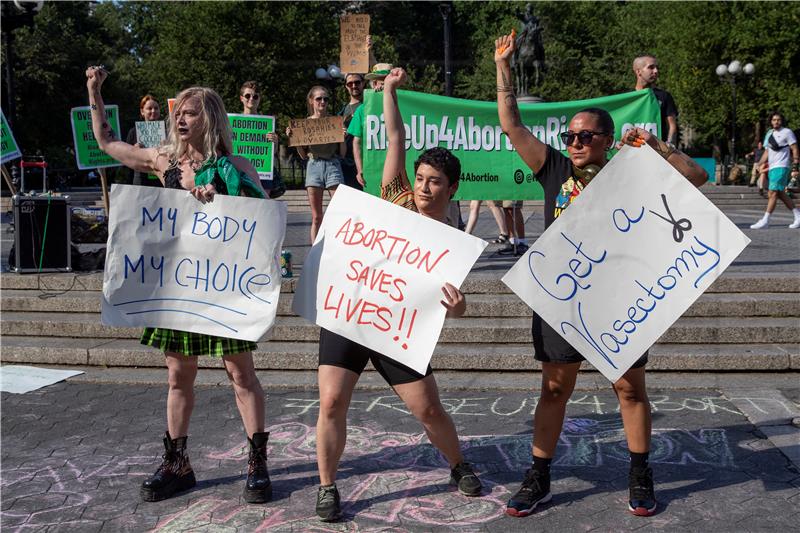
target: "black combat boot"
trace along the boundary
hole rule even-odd
[[[264,432],[260,433],[254,433],[252,439],[248,438],[249,448],[248,475],[243,495],[244,500],[248,503],[264,503],[270,501],[272,494],[272,489],[267,467],[267,443],[270,432]]]
[[[164,439],[165,452],[163,456],[163,461],[153,476],[143,482],[140,490],[140,494],[143,501],[154,502],[169,498],[175,493],[186,490],[196,485],[196,480],[186,452],[187,436],[176,439],[172,439],[168,431]]]

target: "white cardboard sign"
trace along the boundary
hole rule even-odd
[[[543,234],[503,278],[504,282],[546,322],[612,382],[616,382],[645,351],[658,339],[734,260],[750,241],[719,209],[650,147],[633,148],[626,146],[608,163],[571,205]]]
[[[487,244],[482,240],[419,214],[346,186],[339,186],[328,208],[315,242],[304,263],[303,272],[295,292],[293,308],[297,314],[320,326],[377,351],[424,375],[444,324],[446,310],[440,302],[444,299],[441,289],[446,281],[458,288]]]
[[[202,204],[187,191],[114,184],[110,193],[111,209],[103,289],[102,323],[106,325],[163,327],[257,342],[274,324],[281,284],[279,260],[286,224],[286,204],[277,201],[217,195],[212,203]]]

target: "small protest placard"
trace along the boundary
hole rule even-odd
[[[369,52],[367,43],[367,39],[369,34],[370,18],[368,14],[349,14],[341,17],[340,22],[340,41],[341,45],[340,54],[340,64],[342,72],[347,73],[365,73],[369,72]]]
[[[625,145],[503,278],[504,282],[551,327],[573,346],[609,380],[615,383],[717,278],[751,241],[699,191],[650,147],[633,148]]]
[[[154,148],[160,146],[166,138],[165,121],[138,121],[135,123],[137,143],[141,144],[146,148]]]
[[[249,160],[258,172],[260,180],[273,180],[274,148],[273,143],[268,141],[267,134],[275,131],[275,116],[262,115],[228,114],[233,136],[233,153]]]
[[[0,117],[2,117],[2,137],[0,141],[2,146],[2,155],[0,160],[0,164],[4,164],[8,161],[21,157],[21,153],[5,116],[0,109]]]
[[[482,240],[439,222],[341,184],[329,205],[315,243],[307,255],[293,301],[293,310],[313,323],[373,349],[417,371],[424,374],[440,334],[447,310],[440,303],[443,298],[441,288],[447,281],[458,288],[487,244]]]
[[[322,118],[312,119],[291,119],[288,124],[291,129],[291,134],[289,137],[289,147],[302,146],[340,142],[344,142],[343,119],[341,116],[327,116]]]
[[[111,210],[103,288],[101,323],[114,326],[140,326],[163,327],[257,342],[274,324],[281,284],[279,261],[286,223],[286,205],[282,202],[252,198],[217,195],[211,203],[201,204],[188,191],[114,184],[111,190]]]
[[[172,116],[173,110],[177,99],[175,98],[168,98],[167,102],[168,104],[168,111],[170,115],[171,116]]]
[[[91,110],[89,106],[71,108],[71,119],[77,166],[81,169],[91,169],[108,167],[121,166],[121,164],[100,149],[94,136],[92,128]],[[105,111],[106,119],[116,139],[120,139],[118,105],[105,105]]]

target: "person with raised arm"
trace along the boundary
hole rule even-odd
[[[317,427],[317,454],[320,478],[316,509],[318,516],[324,521],[333,521],[341,516],[340,496],[335,483],[338,466],[346,442],[346,418],[353,390],[368,360],[405,403],[411,413],[421,422],[430,441],[445,456],[451,470],[450,482],[465,496],[480,496],[482,485],[469,463],[465,462],[453,421],[442,405],[431,366],[423,375],[365,346],[324,329],[320,333],[318,378],[320,399]],[[445,148],[433,148],[425,151],[415,163],[416,180],[412,189],[405,168],[405,132],[398,105],[396,90],[406,79],[405,70],[395,67],[386,75],[383,98],[388,146],[382,177],[382,198],[425,216],[444,223],[447,218],[450,200],[457,190],[461,163]],[[447,310],[447,317],[458,318],[466,311],[466,300],[459,289],[447,283],[442,288],[444,299],[440,302]]]
[[[203,355],[222,358],[232,385],[249,444],[249,466],[243,496],[248,503],[262,503],[271,499],[272,489],[267,467],[267,444],[269,433],[265,431],[265,413],[264,394],[255,373],[252,354],[258,345],[253,342],[169,329],[148,327],[144,329],[140,342],[164,350],[168,373],[167,420],[163,460],[154,475],[142,483],[140,494],[143,501],[159,501],[196,485],[195,476],[186,451],[189,423],[194,405],[194,383],[198,368],[197,355]],[[246,159],[232,155],[232,137],[228,119],[222,100],[216,92],[209,88],[193,87],[184,90],[177,96],[165,145],[155,148],[144,148],[123,142],[116,138],[106,119],[101,87],[108,74],[103,68],[94,66],[86,70],[87,83],[93,131],[100,149],[124,165],[137,171],[156,175],[166,188],[187,190],[202,203],[211,202],[216,194],[237,195],[265,198],[266,194],[259,182],[257,171]]]
[[[613,120],[607,111],[599,108],[586,108],[575,114],[561,138],[567,147],[569,158],[538,140],[522,122],[513,87],[510,61],[515,45],[513,37],[508,35],[495,40],[495,52],[498,114],[502,129],[523,160],[531,169],[544,190],[545,227],[549,227],[554,221],[591,182],[592,177],[607,163],[607,153],[614,145],[615,134]],[[533,455],[531,468],[526,471],[521,487],[507,503],[507,514],[517,517],[527,516],[540,504],[550,501],[550,466],[561,432],[567,403],[573,391],[583,356],[535,313],[531,324],[535,357],[542,365],[541,394],[534,415]],[[651,415],[645,380],[646,352],[612,387],[618,399],[630,456],[628,510],[637,516],[651,516],[656,510],[652,470],[648,464],[651,434]],[[622,135],[621,143],[636,146],[649,144],[671,165],[698,188],[707,181],[707,173],[686,155],[641,128],[633,128]]]

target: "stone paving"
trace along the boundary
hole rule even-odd
[[[82,382],[75,379],[23,395],[2,394],[2,531],[48,531],[487,531],[800,531],[800,470],[767,436],[767,432],[792,436],[789,445],[800,449],[799,432],[789,421],[798,414],[799,387],[778,391],[713,389],[651,390],[654,417],[651,462],[655,472],[660,511],[649,519],[627,514],[627,452],[615,397],[608,388],[574,393],[553,466],[553,501],[525,519],[506,517],[505,504],[530,461],[531,419],[538,394],[489,388],[442,392],[442,399],[458,428],[467,459],[475,465],[486,489],[480,498],[465,498],[448,485],[448,466],[389,388],[356,392],[349,415],[348,443],[337,480],[342,495],[344,516],[340,523],[324,524],[313,513],[318,480],[314,449],[317,396],[313,390],[268,389],[269,460],[275,493],[272,503],[248,506],[241,498],[246,467],[245,438],[229,386],[199,386],[189,440],[190,457],[200,483],[193,489],[161,503],[143,503],[138,496],[139,484],[156,469],[162,450],[166,386]],[[754,378],[752,387],[768,386],[769,378]]]

